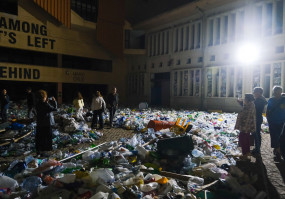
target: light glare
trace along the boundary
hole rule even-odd
[[[258,60],[259,54],[259,50],[257,46],[251,43],[248,43],[241,45],[238,50],[237,55],[237,60],[238,62],[247,63],[251,63],[257,60]]]

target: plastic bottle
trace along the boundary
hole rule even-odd
[[[0,187],[3,188],[8,188],[12,190],[13,192],[18,186],[18,182],[15,180],[7,176],[0,176]]]
[[[196,149],[193,149],[192,151],[192,155],[195,157],[203,157],[204,156],[203,152],[200,151]]]
[[[143,192],[149,192],[158,188],[159,184],[156,182],[150,182],[152,183],[145,184],[141,184],[140,186],[140,190]]]
[[[108,193],[99,192],[97,193],[93,196],[89,199],[108,199],[109,193]]]
[[[22,185],[24,189],[30,192],[33,192],[37,190],[38,188],[42,183],[42,182],[41,178],[40,178],[36,176],[31,176],[27,178],[23,181],[23,185]]]
[[[114,174],[111,170],[105,168],[101,168],[91,172],[90,175],[92,179],[93,183],[96,183],[97,180],[100,179],[105,183],[110,183],[114,182],[115,179]]]

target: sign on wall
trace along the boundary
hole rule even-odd
[[[16,45],[18,42],[22,42],[25,41],[27,46],[29,47],[36,48],[40,48],[52,50],[54,49],[56,44],[56,40],[47,37],[48,32],[47,31],[47,26],[29,22],[10,18],[2,16],[0,18],[0,42],[7,40],[10,44]],[[25,35],[25,39],[17,37],[19,31],[21,33],[26,33]]]
[[[0,80],[21,81],[27,81],[48,82],[52,82],[75,83],[84,83],[88,84],[103,83],[108,83],[108,81],[111,77],[110,74],[104,72],[92,71],[82,70],[78,70],[63,68],[52,67],[34,66],[16,64],[4,63],[0,63]]]

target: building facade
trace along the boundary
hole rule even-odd
[[[25,0],[5,1],[1,1],[0,16],[0,75],[1,89],[6,88],[12,101],[25,98],[24,94],[27,87],[31,87],[35,90],[40,89],[44,89],[48,90],[49,94],[57,97],[59,101],[71,102],[77,91],[81,91],[84,97],[91,98],[93,93],[99,90],[105,95],[110,92],[113,86],[117,87],[120,93],[121,102],[123,103],[126,99],[126,85],[125,81],[127,73],[126,64],[123,58],[123,39],[124,17],[123,10],[119,12],[114,12],[111,5],[116,4],[120,9],[120,1],[109,0],[105,1],[97,0],[93,1],[73,0],[53,0],[49,1],[39,0]]]
[[[150,103],[164,106],[210,110],[237,111],[240,107],[236,102],[236,98],[242,98],[245,93],[251,93],[254,87],[259,86],[264,87],[264,95],[267,99],[272,96],[272,87],[277,84],[285,88],[285,58],[284,49],[285,17],[284,0],[255,1],[251,0],[200,0],[160,15],[136,25],[134,29],[144,30],[146,34],[146,55],[129,56],[128,62],[129,71],[128,80],[128,92],[130,101],[146,101]],[[238,49],[246,43],[250,43],[256,46],[256,52],[248,52],[247,58],[237,59]],[[251,53],[258,53],[257,60],[249,61]]]

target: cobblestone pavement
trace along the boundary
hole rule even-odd
[[[285,161],[279,162],[278,162],[274,160],[273,151],[270,144],[270,135],[268,134],[264,134],[262,135],[262,139],[261,154],[262,158],[259,162],[263,162],[265,175],[266,173],[267,175],[267,185],[268,187],[273,186],[279,194],[281,198],[285,198]]]
[[[257,191],[262,191],[266,192],[268,199],[280,199],[285,198],[285,162],[278,162],[274,160],[273,151],[270,146],[270,134],[262,134],[261,157],[256,157],[258,158],[251,157],[251,161],[237,161],[237,165],[242,171],[246,173],[250,176],[257,176],[257,181],[253,184]]]

